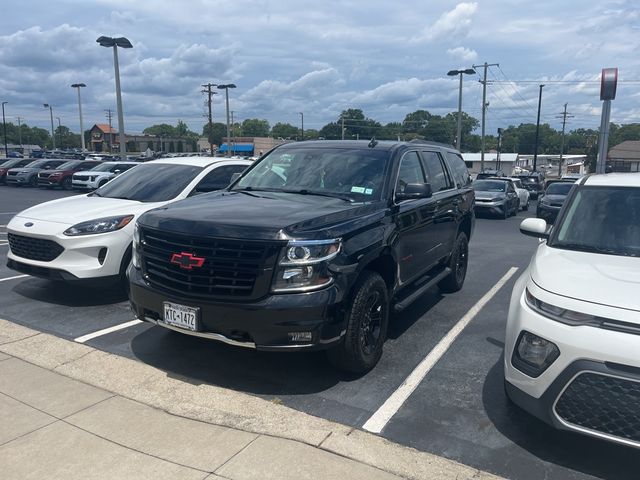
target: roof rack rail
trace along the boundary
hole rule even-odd
[[[432,145],[443,146],[448,148],[455,149],[453,145],[440,142],[431,141],[420,139],[413,139],[408,142],[409,143],[415,143],[428,145]]]

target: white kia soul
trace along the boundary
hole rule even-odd
[[[126,269],[130,263],[134,225],[138,216],[149,210],[192,195],[222,189],[229,185],[233,174],[242,172],[253,162],[246,160],[233,160],[211,157],[191,157],[163,159],[141,164],[125,172],[92,193],[50,201],[25,210],[14,216],[7,226],[9,247],[7,266],[17,271],[54,280],[71,281],[81,281],[85,283],[109,283],[119,280],[125,281]]]
[[[513,289],[507,323],[504,364],[506,393],[511,400],[528,412],[560,429],[568,430],[640,448],[640,173],[589,175],[576,182],[553,227],[549,227],[543,219],[528,218],[519,226],[523,234],[539,237],[541,241],[528,267],[517,281]]]

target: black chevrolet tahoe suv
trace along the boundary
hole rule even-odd
[[[149,211],[140,217],[135,229],[132,265],[129,270],[131,306],[138,318],[179,332],[264,351],[288,351],[327,349],[328,358],[340,368],[361,374],[371,369],[381,357],[391,311],[401,311],[436,284],[445,292],[454,292],[462,288],[467,269],[469,240],[474,226],[474,194],[467,168],[460,154],[451,147],[427,142],[391,142],[365,141],[313,141],[290,143],[277,147],[258,160],[224,191],[201,195]]]

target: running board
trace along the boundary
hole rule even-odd
[[[397,302],[394,306],[394,311],[399,312],[405,309],[409,306],[421,296],[429,289],[435,285],[451,273],[451,269],[447,267],[420,287],[415,291],[401,301]]]

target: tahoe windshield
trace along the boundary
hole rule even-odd
[[[499,181],[481,180],[477,180],[472,184],[474,191],[502,192],[505,192],[506,186],[506,182]]]
[[[93,195],[102,197],[132,200],[142,202],[158,202],[171,200],[181,193],[194,178],[202,171],[202,167],[187,165],[157,164],[144,164],[131,169],[112,180],[94,192]]]
[[[274,151],[265,157],[234,186],[233,190],[251,190],[276,191],[334,197],[353,202],[366,202],[381,199],[386,169],[388,165],[389,154],[387,150],[328,148],[316,149],[308,148],[290,148]]]
[[[568,195],[569,191],[570,191],[574,184],[572,183],[553,183],[547,187],[545,194],[548,195]]]
[[[578,190],[560,224],[555,227],[555,235],[549,240],[549,246],[564,249],[627,256],[640,257],[640,188],[620,187],[583,187]]]

